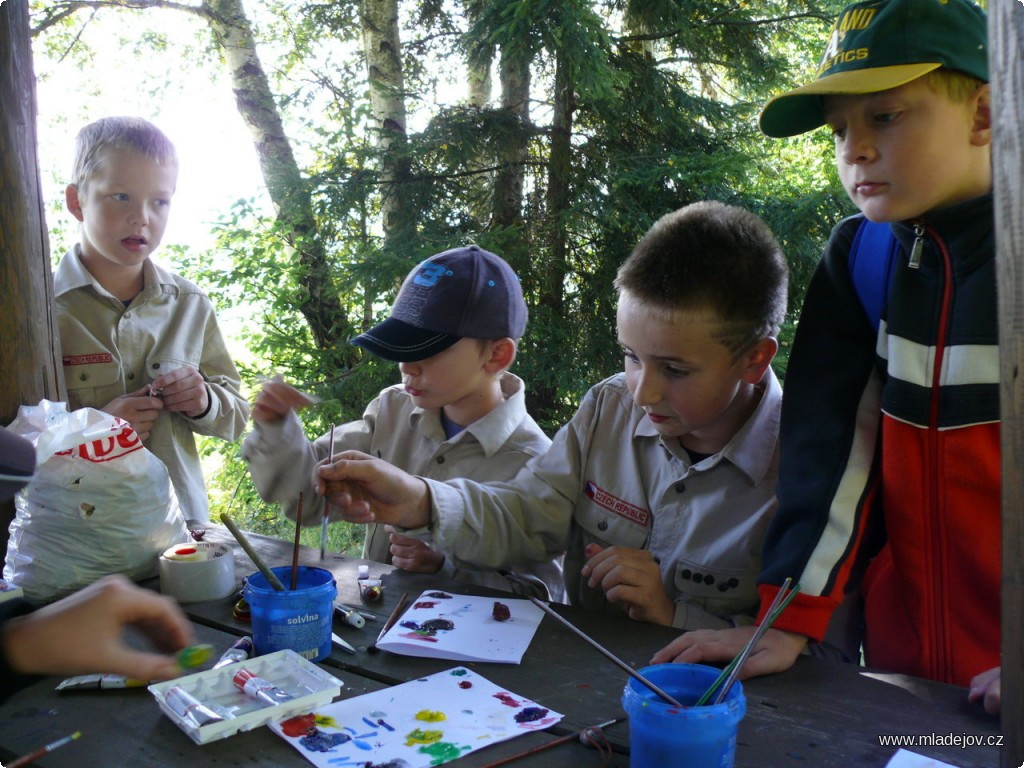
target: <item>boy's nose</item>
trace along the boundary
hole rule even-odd
[[[662,400],[662,391],[660,382],[658,377],[647,371],[642,371],[637,374],[633,395],[635,403],[639,406],[643,406],[656,404]]]
[[[414,362],[399,362],[399,368],[400,372],[404,375],[414,375],[418,370],[418,364]]]
[[[842,148],[842,158],[846,163],[851,164],[863,163],[871,159],[874,155],[874,146],[868,135],[863,131],[854,131],[851,127],[847,132]]]
[[[134,206],[130,213],[130,220],[132,224],[140,224],[144,225],[147,224],[149,219],[148,212],[145,206]]]

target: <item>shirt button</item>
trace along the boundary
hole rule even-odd
[[[608,528],[608,523],[606,520],[602,520],[597,525],[598,529],[602,531],[606,531]]]
[[[125,312],[123,316],[124,319],[130,319],[131,317],[131,312],[129,311],[130,312]]]
[[[438,456],[436,459],[436,463],[438,464],[442,464],[445,462],[445,458],[442,454],[442,456]]]
[[[152,366],[153,369],[159,369],[160,367],[160,363],[154,363]]]
[[[135,376],[134,372],[129,372],[127,375],[127,379],[130,380],[134,380]]]
[[[85,373],[83,373],[79,375],[80,382],[81,381],[86,381],[88,377],[87,376]]]
[[[681,493],[685,492],[686,488],[685,482],[680,481],[675,484],[674,488],[677,493]]]
[[[708,585],[712,585],[716,582],[714,576],[710,574],[706,574],[704,577],[704,583]]]

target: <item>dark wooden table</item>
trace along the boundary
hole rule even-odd
[[[911,751],[964,768],[998,766],[999,749],[996,745],[961,747],[938,743],[965,736],[997,739],[1000,723],[966,701],[965,689],[808,657],[784,674],[750,680],[745,684],[748,712],[739,729],[736,768],[882,768],[897,750],[879,743],[884,735],[925,737],[936,743],[907,745]],[[108,740],[124,744],[124,757],[134,748],[149,757],[125,759],[131,765],[245,765],[301,765],[307,762],[266,728],[197,747],[159,712],[147,691],[132,708],[121,706],[118,700],[134,701],[135,693],[58,695],[42,684],[14,697],[0,711],[0,748],[18,754],[72,731],[84,728],[45,713],[54,708],[65,718],[94,707],[101,726],[87,725],[99,741],[88,749],[92,762],[72,759],[87,745],[65,747],[39,763],[43,766],[115,765],[101,754]],[[521,664],[468,664],[491,681],[566,715],[552,732],[526,735],[461,758],[454,765],[477,768],[569,732],[623,715],[620,698],[627,674],[556,621],[545,617]],[[372,576],[383,578],[383,600],[371,604],[360,601],[356,576],[361,560],[330,553],[321,563],[318,550],[302,548],[300,563],[327,568],[335,575],[340,600],[379,615],[359,631],[335,620],[334,630],[358,649],[355,656],[336,650],[323,665],[344,682],[343,698],[451,668],[455,662],[368,651],[381,625],[404,592],[412,599],[432,587],[467,594],[498,594],[481,589],[399,571],[377,563],[368,563]],[[557,610],[620,658],[636,668],[645,667],[653,653],[679,633],[675,630],[557,605]],[[250,627],[231,617],[232,598],[182,606],[203,633],[212,633],[225,648],[233,635],[249,634]],[[516,761],[522,766],[600,766],[598,753],[576,741]],[[250,541],[270,566],[291,564],[291,543],[252,534]],[[224,528],[209,525],[207,540],[234,544],[238,583],[256,568]],[[628,723],[622,722],[606,732],[616,751],[611,766],[628,766]]]

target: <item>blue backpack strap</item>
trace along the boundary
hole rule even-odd
[[[888,223],[876,223],[863,218],[860,223],[851,245],[848,261],[849,272],[856,292],[868,319],[877,332],[879,327],[882,310],[887,300],[892,269],[899,246]]]

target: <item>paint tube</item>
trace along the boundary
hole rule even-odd
[[[56,686],[55,690],[60,691],[90,690],[101,689],[119,689],[143,687],[149,685],[147,681],[128,678],[122,675],[108,674],[88,674],[65,679]]]
[[[253,655],[254,650],[253,639],[249,636],[243,636],[238,640],[228,649],[224,653],[212,668],[215,669],[245,660],[249,658]]]
[[[181,718],[197,728],[213,723],[220,722],[233,716],[228,713],[216,711],[191,695],[180,686],[173,686],[164,693],[165,703]]]
[[[235,685],[246,695],[264,702],[270,705],[277,705],[292,700],[293,696],[270,682],[255,675],[247,669],[240,669],[232,678]]]

